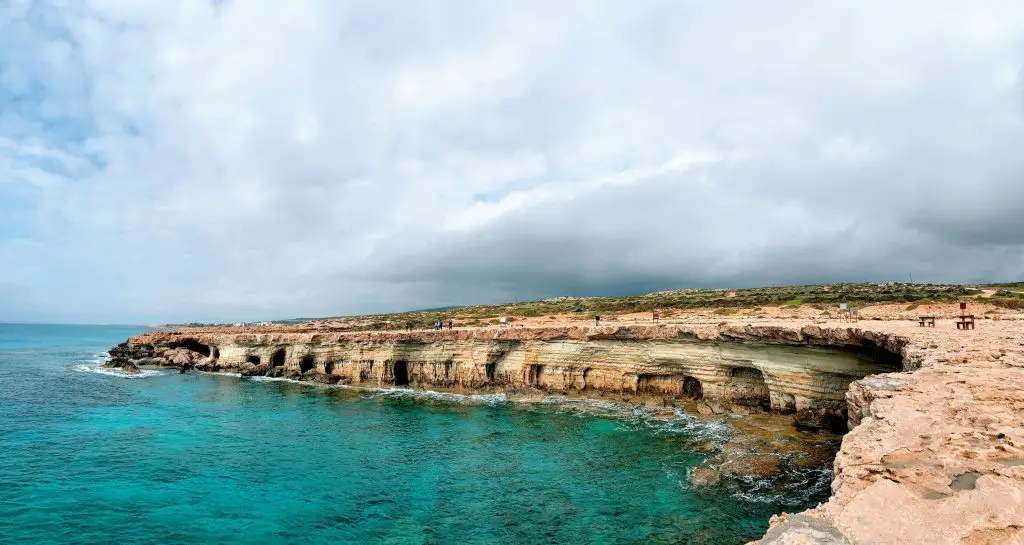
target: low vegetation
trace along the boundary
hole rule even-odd
[[[446,327],[449,319],[459,326],[497,325],[503,316],[510,325],[518,319],[552,315],[574,316],[581,320],[591,320],[594,315],[606,315],[609,320],[615,314],[647,313],[660,308],[665,318],[684,310],[705,309],[717,315],[731,315],[742,309],[761,309],[765,307],[797,307],[808,305],[816,309],[834,308],[845,302],[851,308],[861,308],[868,305],[888,303],[907,305],[908,311],[921,304],[953,302],[982,295],[982,288],[997,291],[987,302],[1011,308],[1024,308],[1024,284],[1008,284],[997,287],[941,284],[875,283],[843,283],[839,284],[731,289],[687,289],[614,297],[559,297],[537,301],[503,304],[454,307],[399,313],[346,317],[340,327],[346,330],[384,329],[388,321],[393,329],[415,328],[431,328],[437,320],[443,321]],[[289,320],[290,323],[309,320]]]

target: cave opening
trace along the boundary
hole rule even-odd
[[[333,372],[334,368],[334,362],[330,361],[324,363],[324,373],[326,374],[330,374]]]
[[[259,365],[261,362],[260,356],[256,355],[248,355],[246,359],[247,363],[251,363],[255,365]]]
[[[285,363],[285,357],[286,353],[284,348],[280,348],[274,352],[271,358],[271,367],[282,367]]]
[[[215,359],[219,359],[220,357],[220,353],[219,349],[215,347],[213,350],[213,358]]]
[[[540,387],[540,379],[543,372],[544,366],[542,365],[531,365],[529,368],[529,374],[528,381],[531,385],[536,387]]]
[[[307,354],[300,359],[299,366],[301,373],[305,373],[311,370],[315,367],[315,359],[313,355]]]
[[[405,386],[409,385],[410,381],[409,382],[408,366],[407,362],[403,360],[394,361],[393,369],[396,386]]]
[[[485,365],[485,373],[487,382],[494,382],[495,380],[496,363],[490,363]]]
[[[730,392],[734,402],[745,406],[758,407],[768,411],[771,407],[770,394],[763,372],[755,368],[733,368],[730,372],[730,379],[726,387]]]
[[[700,400],[703,398],[702,383],[697,379],[690,376],[685,376],[682,383],[682,393],[686,396],[696,400]]]
[[[177,348],[184,348],[191,351],[199,353],[206,357],[210,357],[212,352],[211,347],[198,341],[197,339],[190,338],[168,344],[168,347],[172,349]]]

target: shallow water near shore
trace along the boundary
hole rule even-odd
[[[539,404],[512,404],[502,395],[464,395],[391,389],[320,388],[290,382],[154,370],[134,379],[97,367],[107,348],[142,330],[122,327],[0,325],[0,542],[172,542],[603,543],[741,543],[763,534],[771,514],[808,508],[828,497],[828,472],[797,472],[783,482],[739,478],[699,492],[689,486],[688,473],[728,439],[731,427],[723,422],[704,422],[681,413],[673,419],[655,419],[652,411],[593,401],[551,398]]]

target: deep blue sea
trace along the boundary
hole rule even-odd
[[[592,402],[513,404],[501,397],[315,387],[286,381],[154,370],[138,379],[96,369],[107,348],[142,330],[132,327],[0,325],[0,543],[460,543],[742,543],[763,533],[772,513],[805,509],[827,496],[827,485],[779,491],[759,482],[732,482],[711,491],[695,492],[688,484],[688,471],[704,459],[708,442],[720,441],[729,432],[728,424],[705,424],[681,414],[676,420],[657,420],[645,411]]]

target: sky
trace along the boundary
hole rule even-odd
[[[252,320],[341,315],[576,295],[638,293],[665,289],[861,281],[975,282],[1024,280],[1024,4],[1018,0],[672,1],[272,0],[0,0],[0,321],[127,323]]]

